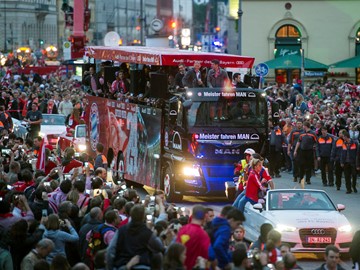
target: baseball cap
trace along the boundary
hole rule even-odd
[[[247,148],[244,152],[244,154],[247,154],[252,155],[256,153],[252,148]]]

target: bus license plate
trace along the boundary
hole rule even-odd
[[[331,237],[316,237],[311,236],[307,237],[307,243],[314,244],[318,244],[323,243],[330,244],[331,242]]]

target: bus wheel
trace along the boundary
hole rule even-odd
[[[175,178],[171,168],[169,167],[168,166],[165,170],[164,176],[163,185],[164,190],[167,201],[172,202],[176,202],[182,200],[183,195],[175,193]]]

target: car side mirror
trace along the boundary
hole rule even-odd
[[[253,205],[253,208],[260,211],[261,213],[263,211],[263,207],[261,203],[257,203]]]
[[[337,204],[337,208],[340,213],[342,211],[345,210],[345,205],[341,204]]]

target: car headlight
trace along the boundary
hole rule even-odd
[[[195,166],[191,167],[189,166],[187,166],[183,168],[183,173],[185,176],[189,176],[200,177],[199,167]]]
[[[296,227],[286,225],[280,224],[278,224],[275,229],[276,230],[279,232],[294,232],[296,229]]]
[[[78,147],[79,151],[85,151],[87,147],[85,147],[87,146],[83,144],[79,144]]]
[[[352,230],[352,229],[351,225],[345,225],[338,228],[339,233],[340,232],[351,232]]]

